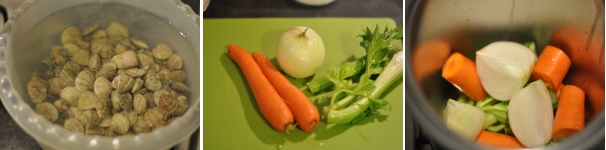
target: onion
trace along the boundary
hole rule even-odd
[[[483,128],[484,121],[485,117],[485,113],[480,109],[471,105],[463,103],[450,99],[449,99],[443,113],[444,118],[443,118],[446,124],[447,128],[469,141],[474,141],[480,132]]]
[[[503,41],[495,42],[488,45],[476,53],[476,66],[479,77],[483,87],[489,95],[498,100],[505,101],[509,100],[513,94],[523,87],[530,77],[533,66],[537,58],[535,54],[528,48],[518,43]]]
[[[538,80],[531,83],[526,87],[515,93],[511,98],[508,109],[508,115],[511,129],[517,139],[524,145],[529,148],[538,147],[543,147],[551,138],[552,129],[554,117],[550,96],[548,92],[546,84],[541,80]]]
[[[283,33],[278,43],[276,54],[277,61],[281,69],[288,75],[295,78],[305,78],[315,74],[323,62],[325,54],[325,50],[323,42],[320,36],[312,29],[304,26],[297,26],[290,29]]]

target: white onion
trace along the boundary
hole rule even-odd
[[[290,29],[283,33],[278,43],[276,54],[277,61],[281,69],[288,75],[295,78],[305,78],[315,74],[315,73],[323,63],[325,54],[325,50],[323,42],[320,36],[312,29],[304,26],[297,26]]]
[[[511,98],[508,109],[508,115],[511,129],[517,139],[524,145],[530,148],[539,147],[543,147],[551,138],[552,129],[554,117],[549,93],[546,85],[542,80],[538,80],[531,83],[526,87],[519,90]]]
[[[447,128],[469,141],[474,141],[482,129],[484,124],[485,114],[483,111],[478,108],[468,104],[463,103],[450,99],[449,99],[443,113],[444,118]]]
[[[505,101],[509,100],[514,93],[523,87],[529,78],[534,64],[536,60],[536,54],[534,53],[528,48],[518,43],[503,41],[494,42],[481,49],[482,50],[476,52],[476,64],[477,72],[483,87],[489,95],[498,100]]]

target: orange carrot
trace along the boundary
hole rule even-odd
[[[555,118],[553,124],[552,140],[556,141],[560,138],[565,138],[582,131],[584,127],[584,110],[585,92],[579,88],[573,85],[565,85],[561,87],[559,94],[558,106]]]
[[[476,101],[483,100],[487,96],[487,92],[484,89],[480,81],[480,79],[477,73],[475,63],[461,54],[455,51],[447,60],[442,69],[442,76],[451,83],[457,87],[464,93],[472,99]]]
[[[419,82],[423,82],[424,79],[430,75],[440,70],[445,62],[450,55],[451,51],[451,47],[446,41],[439,39],[435,39],[433,40],[429,40],[422,43],[417,47],[415,49],[412,53],[412,66],[415,76]],[[430,57],[432,59],[426,59]]]
[[[603,111],[605,102],[605,95],[604,80],[603,76],[600,76],[592,72],[588,71],[574,71],[569,73],[568,82],[569,84],[574,85],[578,87],[584,91],[586,95],[585,100],[585,120],[587,121],[592,119],[596,116]]]
[[[234,44],[228,46],[228,56],[237,63],[242,71],[251,89],[256,100],[257,104],[266,120],[272,125],[272,127],[281,132],[286,132],[288,133],[294,129],[294,118],[291,111],[268,80],[264,75],[260,68],[249,53],[241,47]]]
[[[284,100],[290,109],[293,113],[295,120],[301,129],[305,131],[313,131],[316,127],[319,122],[320,118],[318,110],[315,106],[301,90],[288,81],[275,66],[271,63],[267,57],[257,52],[253,52],[253,57],[261,69],[263,73],[279,94]]]
[[[549,90],[557,91],[560,87],[564,78],[566,75],[571,64],[569,57],[561,50],[553,46],[547,45],[543,50],[534,65],[531,76],[532,80],[536,80],[540,79],[547,83]]]
[[[504,134],[498,133],[482,130],[477,137],[475,142],[482,145],[489,146],[505,148],[524,148],[525,146],[518,140],[515,137]]]

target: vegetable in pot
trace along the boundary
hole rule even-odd
[[[476,52],[476,64],[478,76],[479,76],[483,87],[489,95],[498,100],[505,101],[511,99],[512,95],[523,87],[528,80],[536,60],[536,55],[528,48],[523,45],[514,42],[502,41],[494,42],[481,49],[480,51]]]
[[[508,109],[510,126],[516,138],[526,146],[531,148],[538,147],[542,147],[550,141],[554,118],[552,105],[546,84],[542,80],[538,80],[531,83],[526,87],[522,88],[512,95]]]
[[[459,135],[463,138],[469,141],[474,141],[482,129],[485,116],[484,112],[478,108],[468,104],[458,102],[454,100],[449,99],[443,113],[444,118],[443,119],[446,124],[447,128]]]

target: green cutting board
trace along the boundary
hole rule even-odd
[[[312,79],[326,75],[328,68],[335,66],[349,58],[359,58],[365,54],[364,49],[359,45],[361,38],[356,36],[363,33],[364,28],[369,27],[372,31],[378,24],[383,30],[387,25],[390,29],[395,27],[395,22],[388,18],[265,18],[261,19],[203,19],[203,124],[203,149],[248,149],[252,150],[283,149],[287,150],[294,149],[378,149],[382,150],[393,149],[403,149],[403,98],[402,79],[400,79],[383,94],[383,98],[389,101],[392,106],[392,111],[384,111],[377,115],[367,117],[355,125],[329,125],[323,120],[313,132],[305,132],[298,128],[290,134],[276,132],[262,116],[247,82],[238,65],[226,55],[228,44],[237,44],[251,52],[256,51],[265,55],[279,68],[275,59],[276,48],[279,37],[288,29],[295,26],[306,26],[316,31],[321,37],[324,43],[326,51],[323,65],[314,76],[304,79],[296,79],[288,78],[295,86],[300,87]],[[314,100],[315,105],[319,108],[329,103]],[[393,43],[396,47],[402,48],[401,40]],[[310,97],[311,93],[305,92]]]

